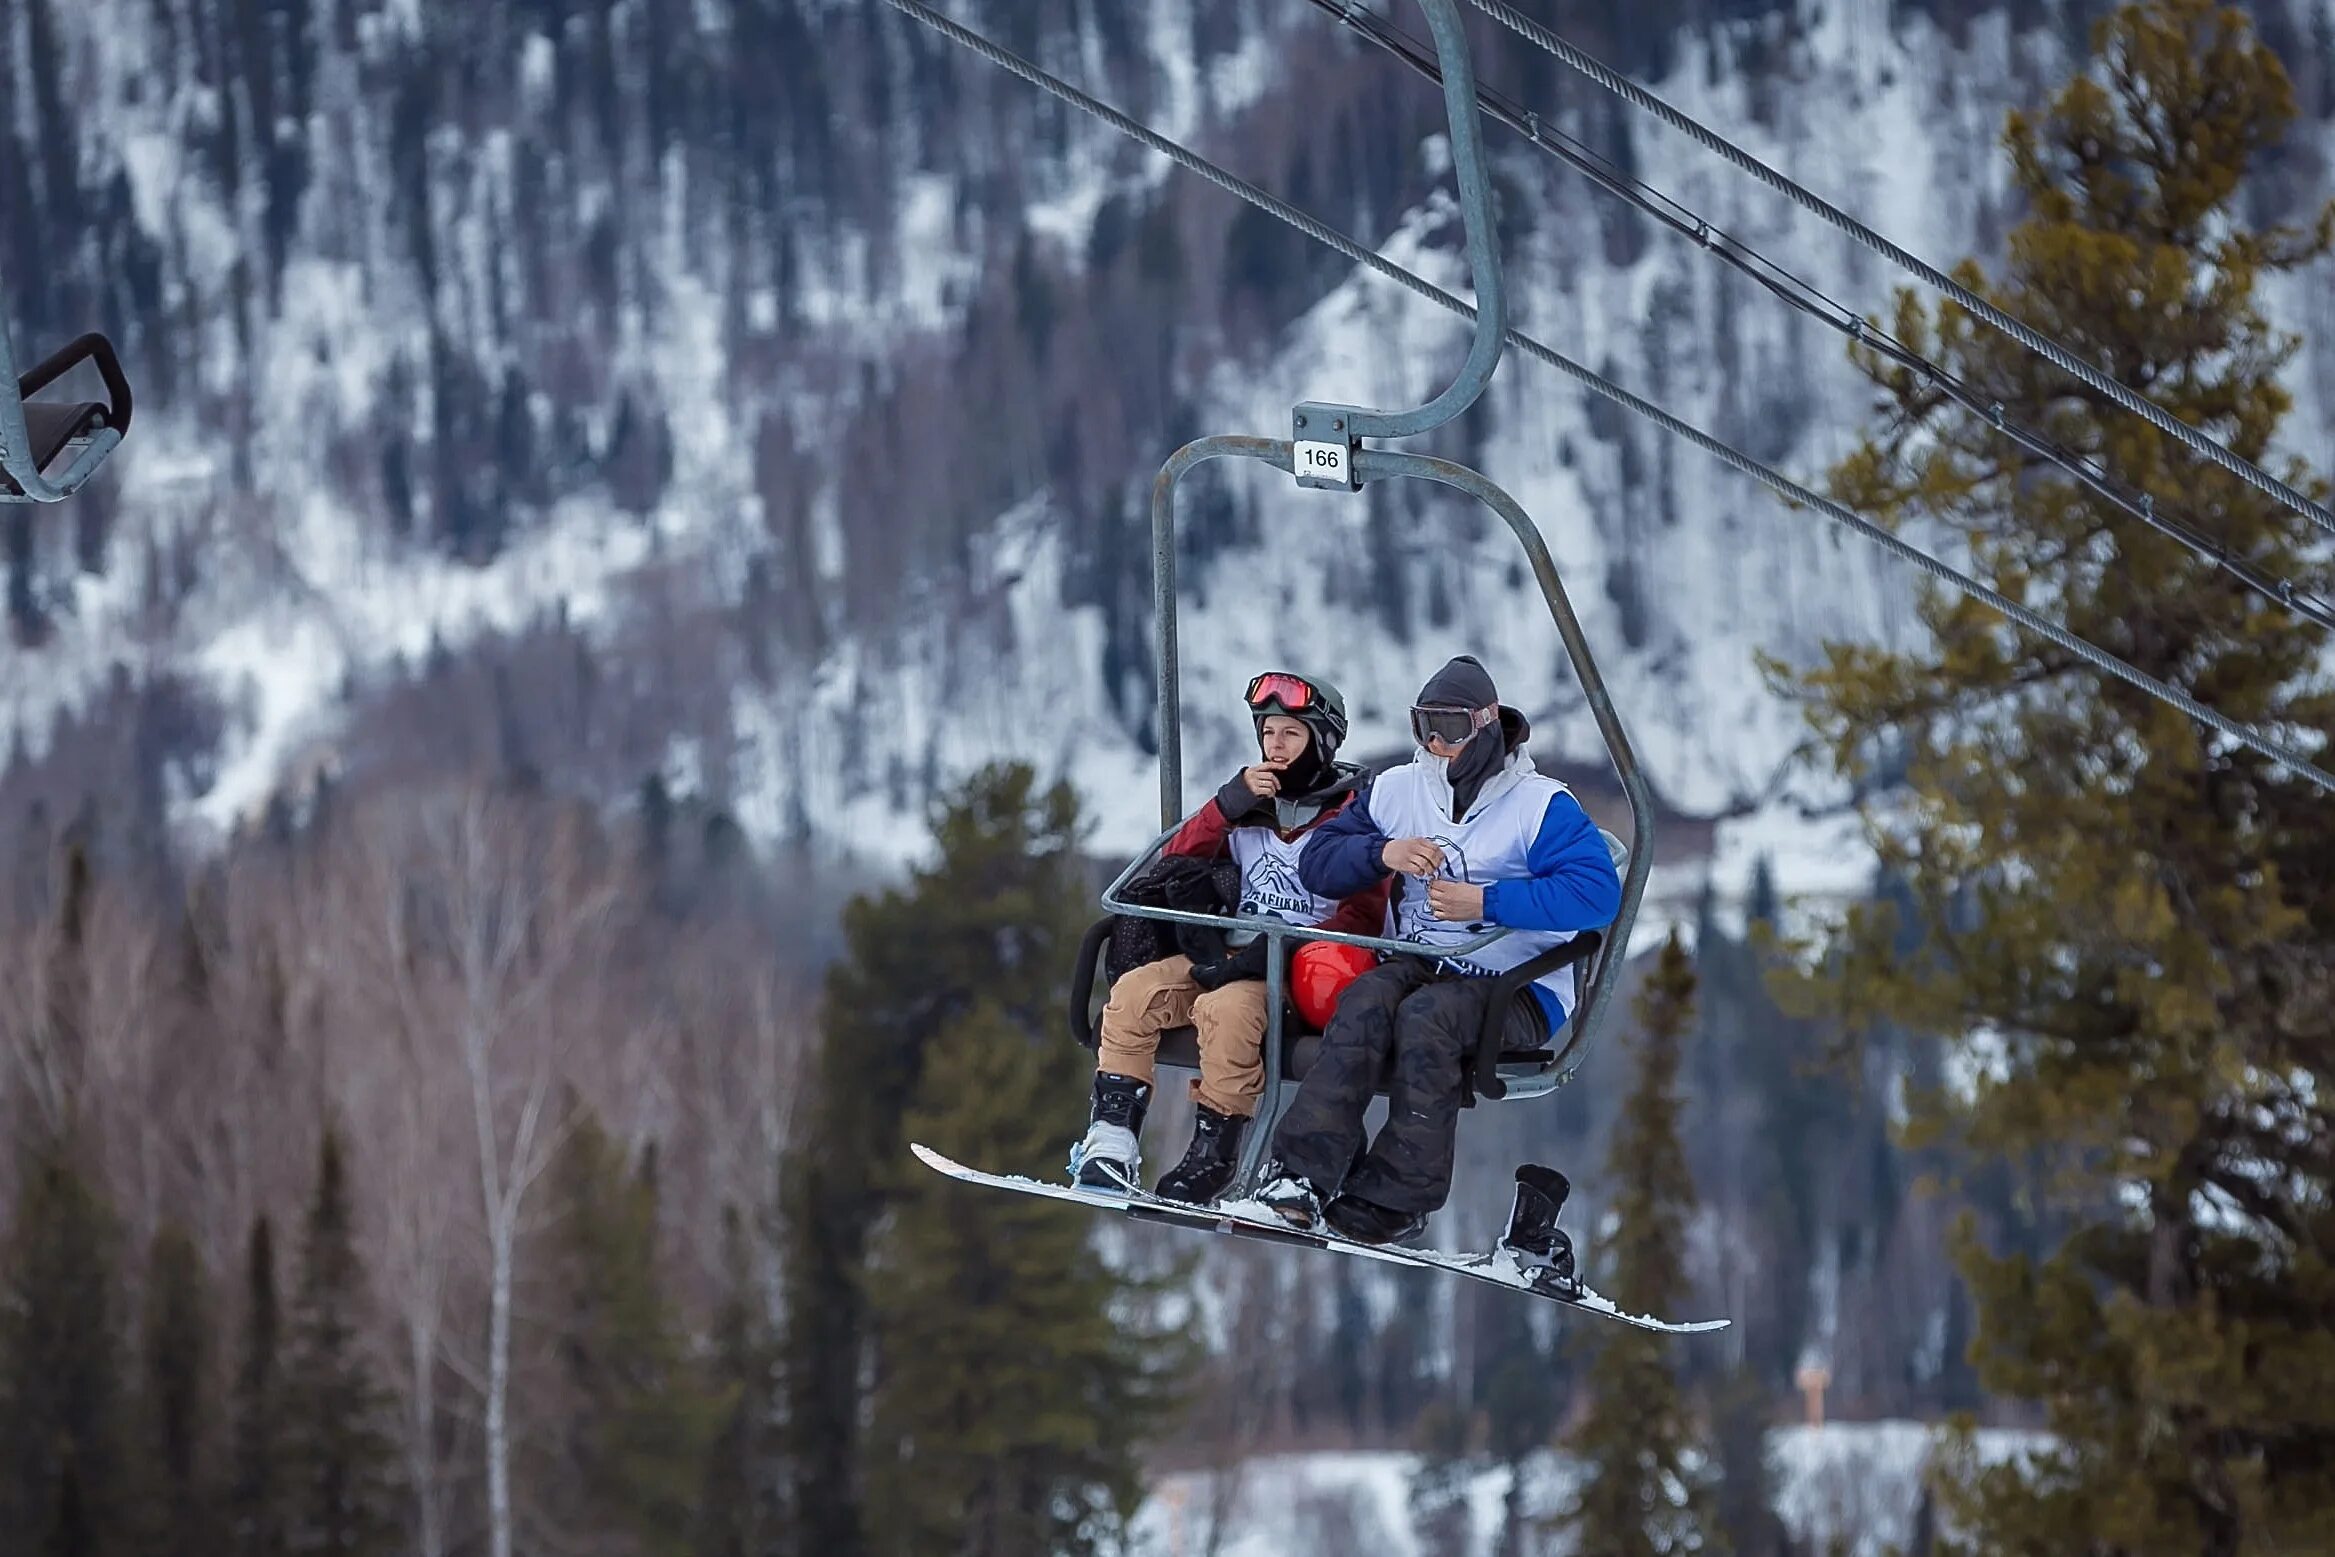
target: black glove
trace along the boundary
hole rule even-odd
[[[1233,982],[1265,979],[1270,942],[1266,936],[1260,935],[1241,948],[1218,960],[1193,965],[1191,979],[1204,990],[1213,991]]]
[[[1217,792],[1216,802],[1228,821],[1236,821],[1252,811],[1271,803],[1270,797],[1261,796],[1250,790],[1245,781],[1246,766],[1236,772]]]
[[[1184,856],[1165,856],[1142,878],[1147,894],[1140,900],[1183,912],[1216,915],[1231,912],[1238,899],[1238,866],[1233,861]],[[1220,960],[1226,955],[1223,931],[1215,927],[1179,923],[1160,926],[1162,935],[1195,963]]]
[[[1217,884],[1213,860],[1187,857],[1170,857],[1176,859],[1177,869],[1163,872],[1159,883],[1159,896],[1164,906],[1184,912],[1218,914],[1226,912],[1226,904]]]

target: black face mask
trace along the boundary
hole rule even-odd
[[[1453,791],[1454,821],[1462,820],[1485,781],[1501,768],[1507,756],[1505,733],[1501,722],[1495,721],[1474,734],[1448,763],[1447,777]]]
[[[1302,754],[1280,774],[1280,793],[1284,798],[1299,799],[1323,787],[1335,777],[1334,761],[1323,757],[1320,736],[1309,730],[1308,744]]]

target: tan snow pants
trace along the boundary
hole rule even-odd
[[[1221,1114],[1253,1118],[1264,1086],[1262,1047],[1267,1025],[1266,982],[1246,979],[1207,992],[1191,980],[1191,960],[1179,954],[1131,969],[1114,984],[1100,1022],[1098,1069],[1149,1082],[1153,1077],[1156,1050],[1163,1030],[1189,1024],[1197,1029],[1201,1073],[1190,1089],[1193,1098]]]

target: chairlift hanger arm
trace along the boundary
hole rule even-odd
[[[1507,310],[1475,83],[1458,0],[1418,0],[1428,19],[1440,65],[1450,144],[1477,307],[1470,351],[1457,376],[1443,391],[1421,406],[1400,412],[1321,402],[1306,402],[1293,409],[1295,475],[1301,484],[1355,489],[1349,462],[1359,439],[1409,436],[1438,428],[1465,412],[1483,392],[1498,365],[1506,334]],[[1345,450],[1345,458],[1332,462],[1332,450]]]

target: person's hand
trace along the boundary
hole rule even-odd
[[[1279,765],[1263,763],[1241,768],[1220,787],[1216,802],[1226,819],[1238,820],[1276,799],[1280,788]]]
[[[1477,921],[1483,917],[1485,891],[1481,885],[1450,879],[1438,879],[1430,884],[1428,891],[1429,907],[1437,918],[1449,921]]]
[[[1439,846],[1424,838],[1390,839],[1382,849],[1382,862],[1390,870],[1409,876],[1427,876],[1442,868],[1445,856]]]
[[[1277,797],[1280,786],[1279,773],[1283,765],[1269,762],[1243,768],[1240,778],[1242,783],[1254,796],[1265,799]]]

